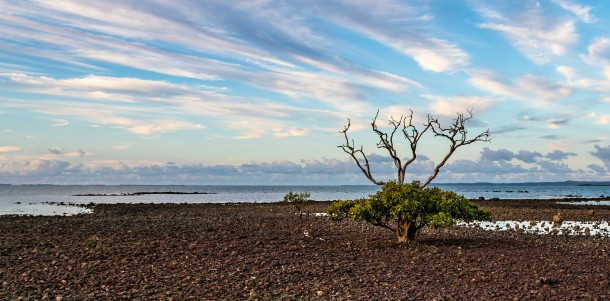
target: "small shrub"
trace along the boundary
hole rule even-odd
[[[309,199],[310,195],[308,192],[296,193],[294,193],[291,191],[284,196],[282,203],[287,204],[291,204],[295,207],[296,211],[299,215],[300,217],[302,214],[302,207],[307,200]]]

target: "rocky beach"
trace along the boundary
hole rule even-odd
[[[476,227],[459,227],[448,229],[423,229],[413,245],[397,245],[391,232],[363,223],[347,221],[336,223],[315,214],[296,215],[292,206],[275,203],[241,203],[237,204],[133,204],[89,205],[94,213],[71,216],[0,216],[0,299],[7,300],[606,300],[610,299],[610,237],[601,235],[535,234],[519,229],[492,231]],[[610,207],[561,203],[556,200],[501,200],[477,202],[485,209],[492,210],[494,219],[527,222],[551,221],[558,211],[565,221],[591,222],[592,227],[610,219]],[[306,213],[324,213],[329,202],[311,202],[304,207]]]

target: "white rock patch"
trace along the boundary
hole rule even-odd
[[[517,221],[505,220],[507,221],[483,222],[475,222],[467,223],[459,221],[456,226],[472,228],[479,228],[492,231],[517,231],[528,234],[533,234],[542,235],[546,234],[567,235],[584,235],[610,237],[610,224],[606,221],[583,222],[577,221],[564,221],[560,227],[554,228],[552,222],[548,221]]]

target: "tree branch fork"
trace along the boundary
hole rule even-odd
[[[424,188],[435,179],[441,169],[448,161],[458,148],[477,142],[491,142],[489,129],[471,137],[468,132],[467,125],[473,117],[472,109],[468,109],[467,114],[459,113],[447,127],[443,127],[437,117],[427,114],[427,120],[419,128],[413,124],[413,111],[409,109],[409,114],[396,118],[392,117],[388,120],[390,127],[388,132],[381,131],[378,126],[379,109],[371,122],[371,128],[378,138],[377,148],[386,150],[393,162],[397,173],[396,179],[398,183],[404,183],[407,167],[417,159],[417,148],[420,140],[426,132],[431,132],[434,137],[442,138],[448,142],[447,152],[440,162],[435,165],[432,173],[420,187]],[[351,121],[348,117],[347,124],[341,132],[345,140],[343,144],[338,146],[353,159],[358,167],[371,182],[377,185],[383,185],[387,182],[376,180],[371,171],[370,163],[362,145],[358,148],[353,140],[348,137],[348,132],[351,126]],[[395,142],[396,136],[401,136],[407,144],[410,153],[409,158],[403,161],[398,154]]]

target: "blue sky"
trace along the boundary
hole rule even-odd
[[[584,180],[610,180],[610,3],[603,1],[319,1],[128,1],[49,1],[0,0],[0,183],[107,184],[367,184],[367,180],[338,146],[344,141],[340,133],[349,117],[352,123],[351,135],[370,157],[378,179],[392,179],[393,168],[383,152],[377,149],[369,124],[379,108],[381,121],[413,111],[416,122],[422,123],[428,113],[447,121],[470,108],[475,116],[469,127],[472,133],[490,129],[493,141],[461,147],[441,172],[436,182],[506,182]],[[424,179],[445,153],[447,144],[428,135],[420,145],[420,158],[407,170],[409,179]]]

